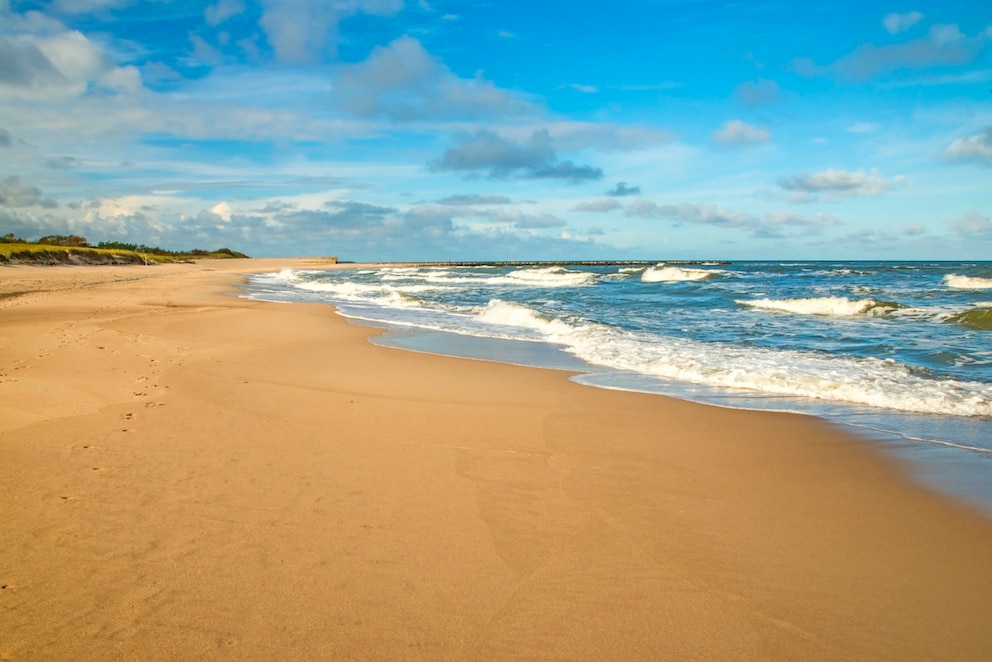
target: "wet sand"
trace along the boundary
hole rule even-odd
[[[373,345],[366,340],[376,330],[349,325],[327,305],[261,303],[231,296],[240,273],[322,265],[307,260],[253,260],[146,267],[0,267],[0,660],[420,659],[992,660],[992,521],[909,481],[902,466],[818,418],[728,410],[650,395],[600,390],[571,383],[565,373],[413,353]]]

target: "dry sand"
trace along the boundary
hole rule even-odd
[[[346,324],[329,306],[266,304],[229,296],[238,272],[306,265],[307,261],[250,261],[148,267],[2,267],[0,280],[0,660],[560,660],[992,660],[992,523],[977,513],[909,483],[898,465],[821,420],[800,416],[725,410],[649,395],[603,391],[570,383],[563,373],[411,353],[374,346],[365,339],[375,331]]]

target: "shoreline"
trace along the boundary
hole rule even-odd
[[[343,300],[337,312],[351,323],[386,330],[373,341],[384,346],[437,355],[570,371],[572,380],[591,387],[660,395],[703,404],[734,409],[811,415],[846,428],[849,432],[909,465],[916,480],[927,487],[963,500],[992,518],[992,483],[988,479],[992,466],[992,448],[983,443],[988,437],[992,420],[987,417],[911,412],[840,401],[770,393],[752,390],[738,390],[656,378],[647,375],[627,372],[587,362],[552,342],[488,337],[454,331],[390,322],[388,314],[366,313]],[[244,286],[245,296],[255,300],[284,302],[300,300],[291,294],[284,297],[281,292],[250,282]],[[590,262],[552,263],[517,262],[513,263],[476,263],[485,265],[542,266],[556,264],[585,264],[595,266],[617,263]],[[454,265],[462,263],[356,265],[380,269]],[[333,305],[334,299],[323,301]]]
[[[283,268],[330,268],[312,261],[275,259],[151,267],[8,267],[0,268],[3,373],[0,377],[0,484],[6,543],[0,551],[0,659],[266,658],[517,659],[522,657],[772,659],[979,659],[992,655],[983,609],[992,606],[992,523],[952,499],[915,485],[900,464],[823,420],[805,416],[718,408],[661,396],[588,388],[555,371],[413,353],[366,342],[377,330],[350,324],[325,304],[279,305],[229,296],[239,274]]]

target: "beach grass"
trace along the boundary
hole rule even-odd
[[[46,244],[26,243],[0,243],[0,263],[11,263],[52,264],[59,263],[82,264],[144,264],[188,262],[198,259],[233,259],[245,256],[229,250],[207,251],[200,251],[185,253],[171,253],[141,252],[127,249],[107,248],[99,248],[84,246],[58,246]]]

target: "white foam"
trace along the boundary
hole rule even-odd
[[[311,292],[326,294],[338,300],[366,303],[390,307],[418,307],[423,305],[423,301],[414,296],[418,290],[432,289],[428,287],[420,288],[416,286],[395,287],[379,284],[359,283],[353,282],[301,281],[292,284],[296,289]]]
[[[545,268],[521,269],[510,272],[505,278],[506,282],[516,283],[542,287],[567,287],[587,285],[595,282],[596,276],[592,272],[574,271],[560,267],[549,267]]]
[[[723,272],[719,270],[691,269],[674,266],[658,265],[645,269],[641,277],[642,282],[675,282],[698,281],[709,279]]]
[[[820,297],[814,298],[774,299],[738,300],[735,303],[759,309],[784,312],[796,314],[834,316],[853,316],[865,314],[880,315],[894,310],[895,306],[877,302],[873,299],[858,299],[854,300],[843,297]]]
[[[992,278],[973,277],[955,274],[949,274],[944,277],[942,282],[948,287],[954,289],[992,289]]]
[[[721,388],[742,389],[765,393],[868,405],[902,411],[977,416],[992,416],[992,384],[927,379],[916,375],[903,365],[886,360],[826,356],[811,352],[770,350],[688,340],[617,332],[603,327],[588,327],[569,336],[557,333],[557,341],[566,343],[570,352],[590,363],[662,378]]]
[[[292,268],[285,268],[278,272],[273,272],[257,274],[251,276],[251,281],[276,284],[289,284],[299,280],[300,271]]]
[[[477,315],[479,320],[489,324],[495,324],[537,330],[552,338],[562,334],[571,333],[574,329],[563,321],[551,319],[542,316],[535,310],[526,305],[494,299],[489,302],[478,311]]]
[[[815,352],[773,350],[622,331],[608,326],[551,319],[522,304],[495,300],[479,311],[479,319],[488,323],[536,331],[545,341],[562,345],[570,353],[591,364],[663,378],[713,387],[746,390],[762,393],[866,405],[908,412],[978,416],[992,416],[992,384],[929,379],[894,361],[823,355]]]

